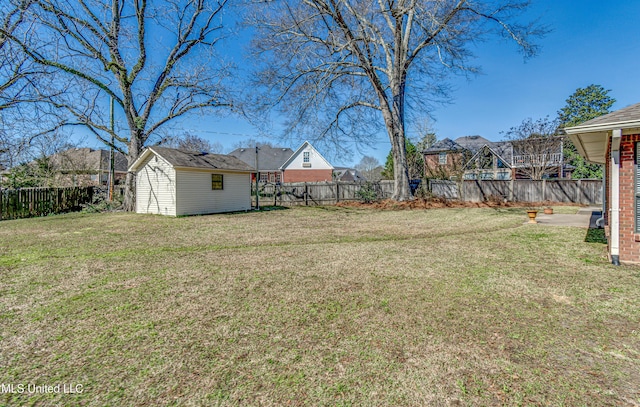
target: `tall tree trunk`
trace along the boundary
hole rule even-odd
[[[394,193],[391,199],[398,201],[405,201],[413,199],[409,185],[409,178],[406,151],[406,145],[404,133],[399,126],[394,126],[392,138],[392,153],[394,164]]]
[[[123,206],[123,210],[131,212],[136,210],[136,178],[135,173],[127,172],[125,183],[125,190]],[[129,144],[127,158],[127,163],[129,169],[139,156],[142,149],[142,142],[139,134],[139,130],[133,130],[131,136],[131,140]]]
[[[391,82],[392,97],[391,104],[391,110],[387,115],[383,114],[386,123],[390,138],[392,147],[392,153],[394,164],[394,192],[392,199],[398,201],[405,201],[413,199],[410,188],[409,181],[409,173],[406,149],[404,117],[405,82],[406,78],[401,65],[397,64],[394,67],[394,78]]]

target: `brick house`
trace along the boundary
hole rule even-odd
[[[576,147],[579,153],[588,161],[604,165],[604,183],[605,189],[603,210],[605,230],[607,237],[609,258],[613,264],[628,263],[640,263],[640,119],[640,103],[596,118],[576,126],[566,128],[565,131]]]
[[[446,138],[437,142],[427,149],[423,151],[426,178],[446,179],[457,178],[463,171],[463,167],[473,154],[467,148],[448,138]]]
[[[258,148],[257,165],[261,183],[279,183],[332,181],[334,167],[306,140],[295,152],[289,148],[262,146]],[[238,158],[252,167],[256,167],[256,148],[239,148],[229,153],[229,155]],[[255,182],[255,172],[250,179]]]
[[[283,183],[304,182],[313,182],[332,181],[334,168],[307,140],[291,155],[288,160],[284,162],[280,168],[283,174]]]
[[[266,145],[258,147],[257,158],[255,148],[238,148],[228,154],[237,158],[255,168],[257,163],[260,174],[260,181],[263,183],[282,183],[282,172],[281,168],[282,164],[292,156],[294,152],[289,148],[277,147],[273,147]],[[251,177],[252,181],[255,182],[255,172]]]
[[[557,178],[570,177],[570,168],[563,162],[562,139],[558,137],[554,137],[513,141],[492,142],[483,137],[476,135],[462,137],[452,140],[448,138],[439,141],[424,151],[425,175],[429,178],[451,179],[462,177],[467,180],[495,180]]]

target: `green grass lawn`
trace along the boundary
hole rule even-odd
[[[449,405],[636,405],[640,403],[640,267],[609,265],[604,244],[585,242],[587,229],[527,225],[523,209],[454,209],[395,211],[321,207],[254,213],[175,218],[130,214],[72,214],[0,223],[0,383],[26,386],[23,393],[0,393],[0,405],[74,405],[99,406],[217,405],[400,406]],[[27,385],[82,384],[82,394],[29,393]]]

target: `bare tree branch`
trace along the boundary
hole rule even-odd
[[[84,126],[101,142],[127,152],[129,165],[135,160],[151,135],[172,120],[194,112],[219,108],[228,109],[234,106],[227,80],[231,74],[230,67],[214,58],[213,51],[222,33],[222,12],[229,0],[115,0],[107,2],[94,2],[86,0],[8,0],[12,6],[2,9],[2,19],[11,22],[0,27],[0,40],[18,48],[30,66],[44,68],[51,76],[34,93],[30,87],[31,99],[51,107],[60,121],[41,130],[41,135],[68,126]],[[130,210],[134,207],[134,179],[130,173],[126,182],[125,207]],[[116,102],[116,129],[112,130],[109,124],[108,109],[109,97]],[[29,71],[6,85],[14,88],[14,82],[32,76]],[[166,38],[162,43],[150,41],[152,35]],[[17,102],[26,109],[26,97]]]
[[[373,2],[364,0],[275,0],[261,3],[246,20],[259,31],[253,46],[262,64],[256,76],[256,83],[263,91],[261,107],[275,106],[290,119],[287,130],[293,133],[311,135],[340,143],[349,139],[362,142],[371,136],[375,123],[383,124],[392,146],[394,162],[395,200],[411,199],[405,141],[405,122],[408,116],[428,114],[431,101],[437,101],[446,89],[443,80],[450,72],[473,73],[476,69],[468,64],[470,44],[492,33],[499,33],[512,39],[530,57],[537,49],[529,42],[530,38],[544,34],[545,30],[534,24],[522,26],[517,23],[517,13],[525,10],[527,3],[510,0],[495,2],[460,0],[377,0]]]

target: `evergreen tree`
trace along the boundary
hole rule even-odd
[[[568,127],[575,126],[610,112],[610,107],[615,103],[615,99],[611,98],[608,94],[611,90],[606,90],[600,85],[591,84],[585,88],[578,88],[566,101],[566,105],[557,112],[561,127]],[[575,167],[572,177],[576,179],[587,178],[602,178],[602,166],[598,164],[589,163],[585,161],[583,157],[579,155],[575,146],[567,137],[564,144],[564,162]]]

